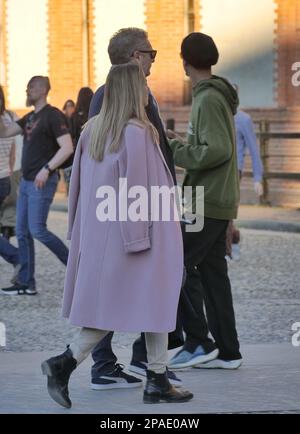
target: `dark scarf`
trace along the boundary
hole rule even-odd
[[[154,125],[157,130],[159,134],[159,144],[162,152],[173,178],[175,184],[176,186],[176,177],[174,161],[172,152],[167,139],[164,128],[155,103],[154,104],[154,99],[151,93],[149,93],[149,100],[148,105],[146,108],[146,112],[150,122]]]

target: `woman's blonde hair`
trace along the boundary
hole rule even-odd
[[[153,140],[158,143],[158,132],[150,122],[147,116],[144,105],[144,100],[146,79],[140,66],[136,63],[129,63],[125,64],[117,65],[112,66],[109,73],[106,81],[103,104],[100,113],[88,122],[91,126],[91,139],[89,147],[89,153],[92,158],[98,161],[102,161],[104,156],[106,140],[110,137],[110,144],[108,148],[109,153],[118,152],[124,129],[129,120],[135,118],[143,125],[149,128],[152,135]]]

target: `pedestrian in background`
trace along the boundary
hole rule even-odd
[[[0,213],[2,212],[2,208],[8,199],[11,192],[11,176],[13,172],[15,161],[15,136],[8,138],[0,138]],[[0,236],[0,254],[4,259],[15,267],[16,273],[18,270],[19,258],[18,253],[18,249],[8,242],[11,234],[8,230],[8,227],[1,227],[3,236]],[[0,122],[7,127],[11,126],[17,119],[17,115],[6,108],[5,95],[2,86],[0,86]]]
[[[73,100],[69,99],[65,102],[65,103],[62,110],[67,119],[70,119],[75,110],[75,102]]]
[[[17,205],[17,224],[16,228],[19,248],[19,259],[21,267],[18,276],[18,282],[11,287],[2,288],[2,292],[8,295],[37,295],[35,277],[35,260],[34,239],[38,240],[51,250],[63,264],[67,265],[68,250],[64,243],[53,233],[48,230],[47,225],[48,214],[57,188],[59,177],[56,169],[68,159],[73,152],[72,140],[67,127],[65,117],[61,111],[47,103],[47,97],[50,90],[50,82],[48,77],[34,76],[27,85],[27,107],[34,105],[35,109],[16,122],[6,125],[0,120],[0,137],[7,138],[20,134],[24,134],[24,142],[22,160],[22,177]]]
[[[91,101],[94,93],[89,87],[84,87],[79,90],[76,105],[74,111],[68,120],[68,124],[74,147],[74,153],[83,127],[88,119],[88,115]],[[67,187],[67,193],[69,190],[69,186],[72,168],[71,166],[64,169],[64,179],[66,183]]]
[[[245,157],[248,153],[251,158],[252,166],[254,190],[259,199],[263,194],[263,187],[262,183],[263,173],[263,166],[258,145],[253,122],[250,115],[239,109],[234,117],[236,132],[237,153],[239,174],[241,181],[243,174]],[[233,260],[238,260],[240,257],[240,231],[232,224],[230,230],[232,234],[228,236],[232,239],[232,246],[229,247],[230,255]],[[233,85],[238,93],[239,89],[235,83],[234,85]]]

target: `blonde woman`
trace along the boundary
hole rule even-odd
[[[157,132],[146,116],[145,110],[148,100],[148,89],[142,69],[136,64],[131,63],[112,67],[107,79],[102,110],[85,127],[76,149],[70,186],[69,207],[69,231],[68,236],[71,241],[65,284],[63,307],[63,316],[69,318],[70,323],[81,328],[76,338],[63,354],[43,362],[42,371],[48,378],[48,390],[51,397],[62,406],[70,408],[71,404],[68,391],[68,383],[71,373],[90,353],[93,348],[109,331],[130,332],[145,332],[149,363],[144,398],[144,403],[171,402],[182,402],[190,400],[193,396],[190,392],[172,387],[166,374],[168,333],[175,329],[177,309],[183,272],[183,250],[180,226],[175,219],[168,221],[137,220],[120,218],[99,221],[100,187],[105,186],[115,192],[117,200],[116,209],[120,211],[119,200],[124,198],[120,180],[126,180],[128,192],[134,186],[144,187],[149,194],[149,208],[151,187],[173,186],[173,179],[159,149]],[[133,199],[128,198],[127,211],[133,203]],[[176,205],[170,200],[170,207],[173,212]]]

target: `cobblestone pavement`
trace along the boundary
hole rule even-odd
[[[242,344],[290,342],[292,334],[291,327],[292,323],[300,321],[300,234],[260,231],[245,229],[242,232],[242,254],[240,262],[230,262],[230,271],[238,331]],[[27,351],[62,350],[74,335],[74,328],[68,325],[66,321],[60,318],[60,310],[63,290],[64,266],[43,246],[36,241],[36,276],[39,295],[34,297],[24,296],[0,296],[0,322],[5,322],[7,333],[7,351]],[[65,240],[67,217],[67,213],[52,212],[49,219],[49,228]],[[0,287],[8,286],[12,273],[11,267],[0,258]],[[137,336],[117,333],[114,339],[115,347],[128,348]]]

